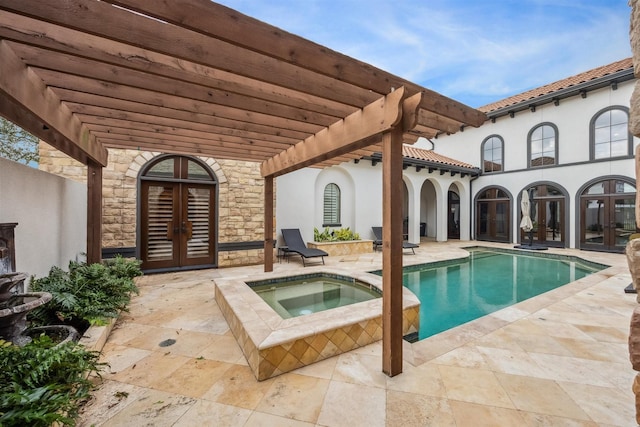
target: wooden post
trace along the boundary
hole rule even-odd
[[[384,133],[382,138],[383,186],[383,297],[383,372],[390,376],[394,376],[402,372],[403,361],[402,348],[402,258],[402,205],[403,201],[402,160],[402,131],[400,127]]]
[[[264,193],[264,231],[265,235],[264,244],[264,271],[269,272],[273,271],[273,212],[273,188],[274,180],[273,175],[265,176]]]
[[[102,166],[90,160],[87,165],[87,253],[87,264],[101,262],[102,238]]]

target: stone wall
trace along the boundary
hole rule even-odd
[[[631,11],[630,28],[630,42],[632,50],[635,77],[640,79],[640,0],[630,0]],[[629,347],[630,361],[634,370],[640,371],[640,306],[635,309],[630,322]],[[627,246],[627,257],[634,287],[637,292],[640,276],[640,250],[639,239],[632,239]],[[637,80],[630,103],[630,130],[634,136],[640,137],[640,84]],[[636,422],[640,425],[640,374],[636,374],[632,389],[636,398]],[[638,174],[640,162],[640,146],[636,150],[636,188],[640,188],[640,180]],[[640,228],[640,195],[636,192],[636,225]]]
[[[635,77],[640,79],[640,5],[638,0],[629,0],[629,5],[633,8],[631,9],[630,30],[630,43],[632,51]],[[630,130],[633,135],[640,138],[640,82],[636,81],[635,88],[630,103]]]
[[[260,175],[260,163],[229,160],[217,160],[212,158],[200,157],[215,173],[219,183],[218,212],[218,243],[238,243],[264,240],[264,181]],[[103,248],[136,247],[137,208],[137,180],[141,167],[161,153],[156,153],[133,150],[109,149],[108,166],[103,169],[103,219],[102,242]],[[87,167],[41,141],[40,148],[40,169],[52,173],[86,183]],[[219,267],[263,263],[263,249],[252,249],[235,251],[218,251],[218,263]]]

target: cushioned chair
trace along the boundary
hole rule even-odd
[[[301,257],[303,262],[303,266],[306,266],[305,259],[321,257],[323,265],[324,263],[324,256],[328,256],[328,253],[319,249],[311,248],[307,248],[303,240],[299,229],[282,229],[281,231],[285,245],[287,248],[287,252],[299,254]]]
[[[375,252],[382,243],[382,227],[372,227],[372,230],[376,239],[373,242],[374,250]],[[403,240],[403,249],[410,249],[415,256],[415,248],[418,248],[420,245],[412,243]]]

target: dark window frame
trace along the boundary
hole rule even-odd
[[[629,129],[629,108],[621,105],[612,105],[604,108],[600,110],[591,118],[589,126],[589,152],[590,160],[610,160],[626,158],[633,155],[633,136]],[[603,114],[614,110],[620,110],[624,112],[627,118],[626,125],[627,123],[627,150],[626,154],[616,156],[602,157],[596,158],[595,144],[596,146],[595,136],[596,130],[595,125],[598,118]],[[611,144],[611,140],[609,140],[609,145]]]
[[[482,169],[483,173],[499,173],[504,172],[505,168],[504,161],[504,140],[500,135],[494,134],[486,137],[483,141],[481,145],[481,161]],[[485,146],[489,141],[493,141],[494,138],[500,141],[501,162],[500,165],[501,168],[498,170],[488,170],[484,167],[486,167],[485,151]],[[494,159],[491,159],[491,164],[495,165]]]
[[[559,134],[558,127],[554,123],[548,122],[544,122],[532,127],[527,136],[527,150],[528,168],[538,168],[559,165],[559,158],[558,160],[559,153]],[[554,150],[554,163],[545,164],[537,165],[533,165],[532,152],[532,136],[536,130],[545,126],[552,128],[555,134],[554,141],[555,139]],[[545,152],[543,150],[542,154]]]

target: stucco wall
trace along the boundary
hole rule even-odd
[[[362,160],[358,163],[350,162],[321,170],[307,168],[278,177],[277,198],[277,236],[281,244],[280,228],[299,228],[305,240],[312,241],[314,227],[322,228],[323,191],[326,184],[332,182],[338,184],[341,190],[343,209],[341,217],[341,227],[348,227],[358,233],[364,239],[374,239],[371,227],[382,225],[382,163],[374,165],[369,160]],[[427,235],[441,241],[446,240],[447,226],[446,218],[447,202],[447,192],[451,185],[455,185],[461,195],[461,210],[468,213],[469,206],[467,201],[469,177],[461,178],[459,174],[452,178],[449,174],[442,175],[437,171],[430,173],[425,169],[406,168],[403,172],[403,181],[407,191],[407,202],[403,209],[409,220],[408,240],[416,243],[420,241],[420,222],[427,222]],[[468,227],[461,231],[461,239],[469,239]],[[403,186],[395,190],[404,192]]]
[[[449,157],[477,166],[481,166],[481,144],[489,135],[498,134],[504,139],[504,162],[506,173],[485,174],[472,181],[467,177],[441,175],[437,170],[430,174],[425,168],[417,172],[412,166],[402,171],[408,198],[405,215],[409,217],[409,241],[419,242],[419,222],[427,222],[427,235],[439,241],[447,240],[447,193],[450,188],[460,195],[460,238],[465,241],[474,237],[474,214],[475,198],[482,189],[491,186],[501,186],[512,196],[510,221],[512,242],[517,243],[519,236],[519,219],[518,198],[522,190],[536,183],[549,182],[565,190],[569,197],[566,207],[569,223],[565,233],[565,241],[572,247],[576,247],[578,220],[578,193],[584,184],[597,178],[615,176],[635,179],[634,162],[632,157],[609,161],[590,162],[590,120],[603,109],[610,106],[629,107],[634,81],[618,83],[617,89],[608,87],[588,92],[586,99],[579,96],[561,100],[559,107],[552,104],[537,107],[535,113],[528,110],[517,113],[514,118],[506,116],[497,119],[495,123],[489,121],[479,128],[467,128],[462,132],[434,139],[435,151]],[[356,164],[351,162],[323,170],[305,169],[278,178],[278,200],[277,221],[280,228],[300,228],[305,239],[311,240],[314,226],[320,228],[322,221],[322,192],[326,183],[335,182],[343,189],[343,204],[349,202],[345,195],[353,193],[355,204],[343,207],[342,226],[352,228],[364,238],[371,238],[371,226],[382,225],[382,172],[380,163],[374,166],[370,161],[363,160]],[[528,168],[527,137],[532,128],[544,122],[553,123],[558,129],[558,167]],[[425,140],[419,140],[415,146],[429,150],[433,145]],[[634,147],[640,140],[634,138]]]
[[[466,128],[461,132],[447,136],[441,136],[433,140],[437,152],[464,162],[480,166],[481,160],[481,145],[484,139],[491,135],[496,134],[502,137],[505,145],[504,156],[505,171],[527,169],[527,135],[534,126],[549,121],[558,127],[559,154],[559,163],[564,164],[589,161],[589,121],[602,109],[609,106],[622,106],[629,107],[635,81],[627,81],[618,84],[615,90],[609,86],[588,93],[586,99],[578,96],[560,100],[558,107],[551,103],[536,107],[535,113],[527,110],[516,113],[514,118],[503,116],[497,119],[495,123],[488,121],[479,128]],[[538,175],[538,179],[543,179],[548,168],[532,169],[528,173]],[[419,140],[417,147],[430,148],[431,144]]]
[[[40,277],[46,276],[53,265],[66,269],[70,260],[85,260],[82,254],[86,252],[86,210],[87,191],[85,185],[11,161],[0,158],[0,222],[5,223],[18,222],[15,232],[16,256],[16,270]]]
[[[578,214],[579,210],[577,193],[584,184],[599,177],[620,176],[635,180],[634,161],[631,157],[617,160],[590,162],[590,120],[604,108],[611,106],[620,106],[629,107],[635,81],[620,82],[615,90],[609,86],[589,93],[585,99],[578,96],[561,100],[557,107],[552,103],[537,107],[535,113],[527,110],[516,113],[515,117],[504,116],[497,119],[495,123],[489,121],[479,128],[465,128],[464,132],[438,138],[434,140],[436,152],[476,165],[481,166],[481,144],[489,135],[500,135],[504,142],[504,163],[505,173],[484,174],[472,183],[472,199],[485,188],[491,186],[502,186],[513,196],[511,214],[512,241],[515,243],[519,234],[519,212],[517,198],[522,190],[537,182],[549,182],[566,189],[569,195],[568,207],[570,224],[567,237],[570,247],[576,247]],[[527,139],[528,134],[533,127],[544,122],[551,122],[558,127],[558,159],[559,167],[528,168]],[[639,138],[634,138],[633,142],[634,148],[640,142]],[[431,144],[418,142],[425,148],[429,148]]]

